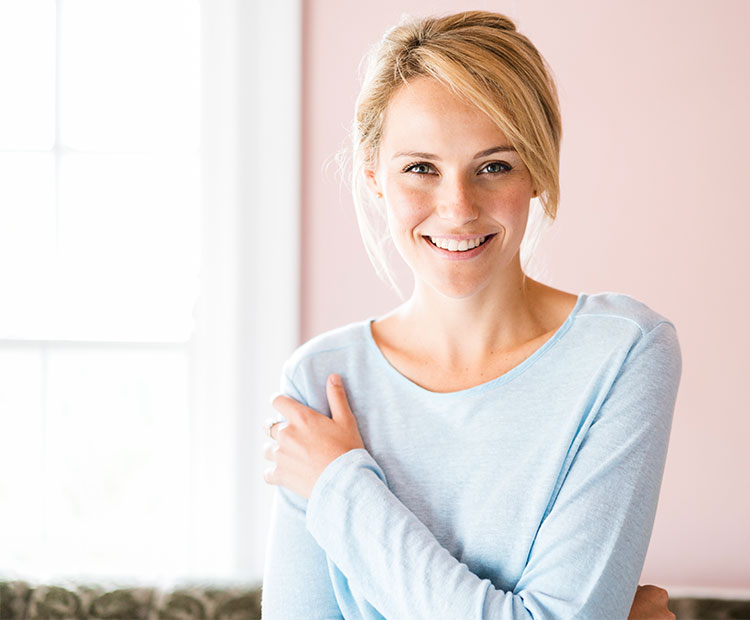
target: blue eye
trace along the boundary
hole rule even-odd
[[[504,162],[490,162],[481,169],[482,172],[493,174],[500,174],[509,172],[512,168],[510,165]]]
[[[426,163],[413,163],[406,166],[403,170],[403,172],[413,172],[417,174],[430,174],[434,172],[432,166]]]

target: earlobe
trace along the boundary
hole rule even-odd
[[[370,169],[364,171],[366,184],[370,192],[378,199],[382,199],[383,195],[376,177],[374,170]]]

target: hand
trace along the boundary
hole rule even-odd
[[[275,463],[274,467],[267,469],[264,473],[264,479],[268,484],[280,485],[308,499],[316,482],[325,468],[339,456],[353,449],[365,448],[354,416],[350,409],[344,387],[340,377],[334,374],[329,376],[326,386],[327,397],[332,416],[329,418],[289,397],[278,394],[272,401],[272,406],[286,418],[286,423],[271,425],[271,438],[275,441],[266,443],[264,447],[264,458]]]
[[[676,616],[669,609],[667,605],[668,601],[668,594],[666,590],[653,585],[649,585],[643,586],[639,585],[628,617],[629,620],[675,620]]]

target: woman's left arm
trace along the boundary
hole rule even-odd
[[[650,539],[682,364],[674,326],[662,322],[635,343],[595,420],[582,443],[537,534],[524,571],[513,592],[496,589],[489,580],[478,577],[443,548],[426,526],[388,489],[382,470],[364,448],[346,447],[346,436],[352,437],[351,415],[342,386],[326,386],[333,417],[329,419],[283,396],[273,403],[287,418],[289,425],[280,431],[275,470],[265,479],[272,484],[281,484],[309,498],[306,517],[307,530],[356,589],[386,618],[428,617],[432,618],[501,619],[537,617],[627,618]]]

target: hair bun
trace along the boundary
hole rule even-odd
[[[512,20],[505,16],[500,14],[484,11],[466,11],[455,16],[460,20],[461,25],[470,27],[477,26],[488,27],[503,31],[516,32],[516,25]]]

